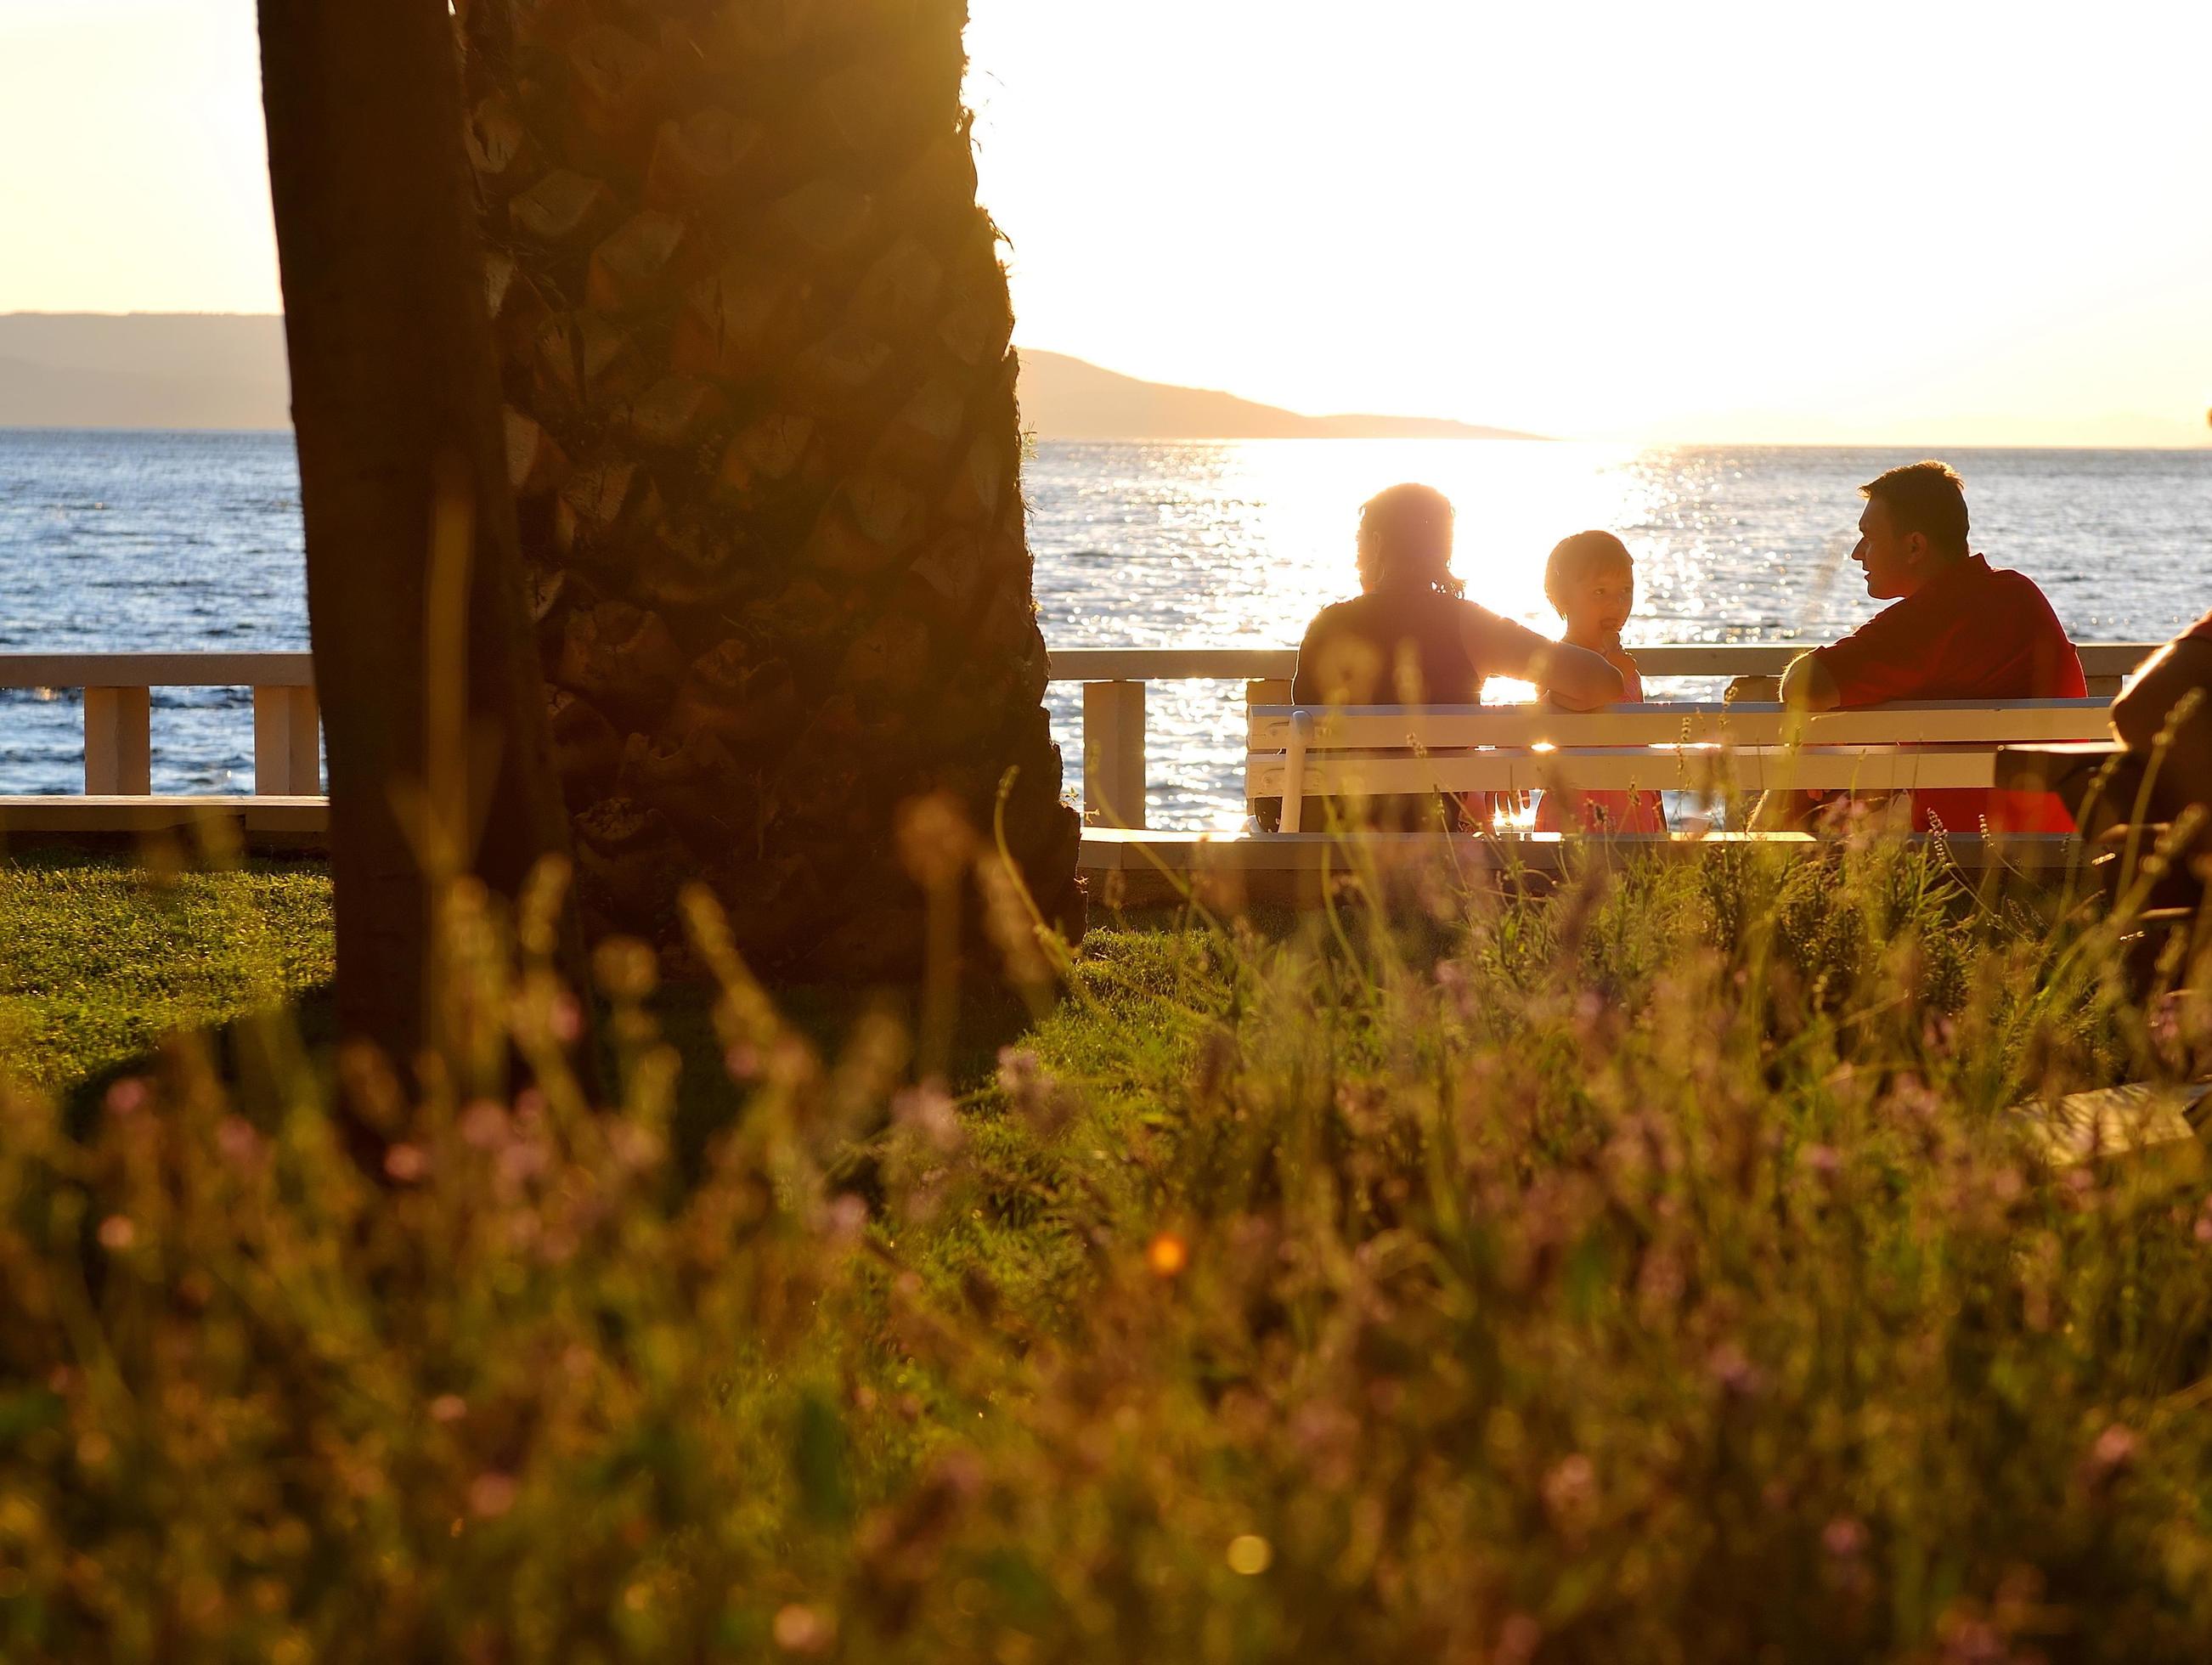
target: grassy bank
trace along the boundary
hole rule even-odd
[[[512,1103],[384,1104],[393,1153],[373,1184],[335,1150],[319,1107],[245,1104],[188,1066],[112,1088],[88,1150],[20,1100],[0,1140],[0,1261],[18,1316],[0,1334],[0,1654],[67,1656],[1247,1660],[2197,1659],[2212,1626],[2210,1198],[2202,1173],[2179,1162],[2049,1171],[2006,1109],[2023,1098],[2160,1068],[2161,1054],[2106,975],[2112,944],[2034,905],[1970,897],[1923,858],[1875,849],[1833,865],[1736,859],[1625,873],[1538,902],[1449,896],[1431,918],[1388,929],[1350,909],[1274,938],[1234,927],[1099,933],[1061,1002],[960,1099],[911,1081],[908,1037],[888,1013],[850,1024],[824,1056],[726,963],[712,1049],[744,1110],[695,1185],[671,1168],[678,1055],[655,1038],[651,984],[635,963],[606,967],[623,1050],[622,1116],[586,1115],[555,1085]]]

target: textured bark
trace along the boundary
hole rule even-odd
[[[1011,313],[995,228],[979,207],[962,82],[965,3],[951,0],[473,0],[466,10],[471,147],[491,258],[488,285],[502,360],[510,465],[586,902],[604,924],[665,936],[679,884],[702,877],[720,893],[755,963],[784,973],[861,976],[908,971],[920,951],[923,909],[893,850],[900,805],[946,793],[988,834],[1007,772],[1006,836],[1027,886],[1048,918],[1080,930],[1077,817],[1060,801],[1060,763],[1041,707],[1047,660],[1034,616],[1022,501]]]
[[[425,1011],[434,986],[430,883],[409,829],[431,778],[429,606],[434,509],[463,515],[466,617],[458,628],[466,665],[457,695],[469,744],[461,749],[466,819],[483,827],[469,865],[495,895],[512,897],[541,858],[568,848],[507,477],[514,436],[502,432],[471,181],[460,137],[463,110],[451,15],[444,0],[261,0],[264,103],[304,509],[311,635],[330,762],[340,1025],[347,1037],[372,1040],[406,1063],[434,1036]]]

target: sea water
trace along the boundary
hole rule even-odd
[[[1617,531],[1638,556],[1638,600],[1627,641],[1829,641],[1875,611],[1850,557],[1862,482],[1919,453],[1887,450],[1734,447],[1641,449],[1540,442],[1279,441],[1201,443],[1041,443],[1024,465],[1037,595],[1046,640],[1056,647],[1294,646],[1316,609],[1353,592],[1352,539],[1358,503],[1394,481],[1428,480],[1459,507],[1459,568],[1471,597],[1547,632],[1557,628],[1541,596],[1542,560],[1559,537],[1589,526]],[[300,648],[307,640],[297,477],[289,435],[0,431],[0,652]],[[2212,451],[1953,451],[1946,454],[1967,479],[1977,548],[2038,580],[2076,641],[2162,639],[2212,606]],[[1241,684],[1155,683],[1147,696],[1152,822],[1158,826],[1233,828],[1242,818]],[[160,792],[250,791],[252,735],[248,690],[161,690],[154,700],[154,786]],[[0,792],[74,792],[82,787],[82,723],[75,690],[0,692]],[[1056,684],[1050,699],[1073,787],[1079,773],[1079,690]]]

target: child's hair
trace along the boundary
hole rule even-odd
[[[1571,586],[1596,571],[1614,567],[1633,569],[1633,559],[1625,544],[1615,534],[1601,530],[1587,530],[1562,539],[1549,554],[1545,572],[1544,589],[1547,600],[1563,617],[1566,611],[1565,599]]]

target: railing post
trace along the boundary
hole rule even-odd
[[[1146,684],[1141,681],[1110,681],[1084,684],[1084,769],[1085,821],[1091,824],[1144,829],[1146,811]]]
[[[320,792],[319,708],[314,689],[302,686],[257,686],[253,690],[255,779],[254,793],[267,796],[313,796]]]
[[[150,689],[141,687],[85,688],[83,694],[85,791],[88,796],[150,794]]]

